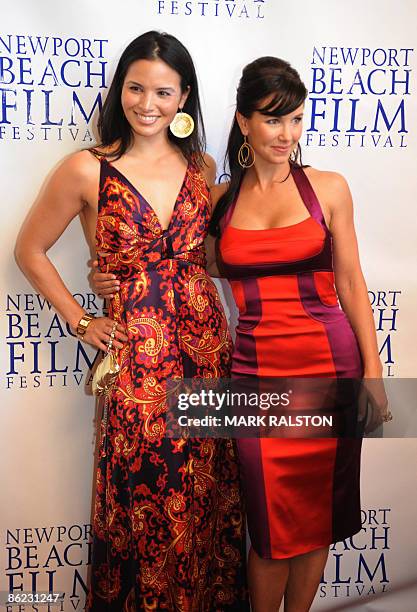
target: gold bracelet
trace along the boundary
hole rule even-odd
[[[77,335],[81,337],[82,338],[85,334],[89,325],[94,318],[95,318],[94,315],[93,315],[89,313],[85,313],[81,318],[79,322],[78,323],[76,330]]]

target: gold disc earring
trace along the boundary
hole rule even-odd
[[[253,166],[255,162],[255,152],[252,146],[248,143],[246,135],[244,137],[244,141],[241,146],[238,153],[238,162],[242,168],[249,168]]]
[[[170,130],[175,137],[180,138],[186,138],[192,134],[194,130],[194,121],[191,115],[182,111],[181,107],[170,124]]]

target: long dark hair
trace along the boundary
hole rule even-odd
[[[237,89],[236,108],[245,118],[250,118],[254,112],[258,111],[265,115],[278,117],[291,113],[305,101],[308,92],[297,71],[287,62],[281,59],[273,57],[262,57],[247,65],[244,69]],[[236,196],[245,172],[238,162],[238,153],[244,139],[235,115],[229,136],[225,158],[225,172],[230,171],[230,182],[227,191],[222,195],[217,204],[210,223],[210,233],[216,236],[220,235],[220,221],[234,200]],[[301,148],[299,144],[295,154],[291,159],[292,163],[301,165]],[[267,98],[268,102],[262,106],[262,102]]]
[[[159,59],[163,61],[180,75],[182,93],[191,88],[183,110],[193,116],[195,127],[193,132],[188,138],[180,139],[176,137],[168,130],[168,137],[178,147],[189,162],[193,161],[201,164],[206,144],[205,133],[200,104],[196,71],[190,54],[183,44],[172,35],[155,31],[149,31],[138,37],[129,44],[123,52],[118,63],[107,97],[103,105],[98,121],[98,131],[102,147],[110,147],[117,142],[117,147],[112,150],[112,154],[118,159],[126,152],[132,141],[132,130],[124,114],[121,103],[121,97],[122,87],[128,70],[131,64],[139,59],[154,60]]]

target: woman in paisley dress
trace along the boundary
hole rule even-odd
[[[93,520],[92,572],[87,609],[96,612],[148,611],[209,612],[246,609],[244,534],[236,457],[233,442],[225,439],[170,439],[165,432],[167,380],[187,378],[214,378],[228,376],[231,358],[231,342],[223,309],[215,286],[207,274],[204,244],[212,211],[208,185],[214,181],[214,162],[204,152],[204,136],[195,70],[189,53],[175,37],[150,31],[134,40],[123,52],[99,119],[100,146],[69,156],[53,174],[23,226],[16,247],[16,260],[35,288],[51,302],[56,310],[88,344],[105,351],[113,331],[121,371],[107,403],[107,416],[98,465]],[[100,269],[117,276],[120,286],[110,303],[109,315],[90,318],[69,292],[46,253],[77,214],[81,216],[91,242],[95,244]],[[193,117],[195,128],[191,136],[180,139],[169,130],[179,108]]]

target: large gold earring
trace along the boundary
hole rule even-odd
[[[182,111],[181,107],[170,124],[170,130],[175,137],[180,138],[186,138],[192,134],[194,130],[194,121],[191,115]]]
[[[292,151],[289,158],[289,162],[295,164],[297,163],[297,160],[300,149],[300,147],[299,143],[298,143],[296,148],[292,150]]]
[[[244,141],[241,146],[238,153],[238,161],[241,167],[246,169],[252,167],[255,162],[255,152],[252,146],[248,143],[246,135],[244,137]]]

